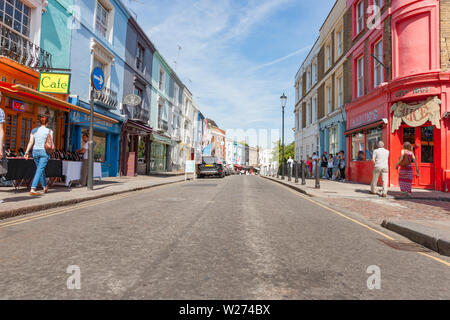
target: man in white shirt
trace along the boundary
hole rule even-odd
[[[315,153],[317,152],[314,152],[312,158],[313,161],[312,166],[312,177],[315,178],[316,174],[317,167],[320,157]],[[320,171],[319,174],[320,176]]]
[[[77,150],[77,152],[83,154],[83,158],[82,165],[80,183],[83,186],[87,186],[88,165],[89,147],[89,137],[87,133],[83,133],[82,138],[83,144],[83,148],[79,150]]]
[[[373,156],[372,161],[374,164],[373,177],[371,185],[371,193],[376,194],[375,190],[377,185],[380,174],[382,179],[382,197],[386,197],[388,189],[388,184],[389,162],[389,152],[386,148],[385,150],[383,141],[378,141],[378,148],[373,152]]]

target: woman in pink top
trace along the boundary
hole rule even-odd
[[[400,165],[399,178],[399,183],[401,191],[406,193],[408,196],[412,196],[412,190],[413,172],[412,163],[414,162],[416,169],[417,177],[419,177],[419,172],[416,160],[413,152],[412,151],[413,149],[411,143],[405,142],[402,149],[400,158],[396,165],[396,171]]]

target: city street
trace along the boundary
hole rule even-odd
[[[224,179],[211,178],[185,182],[124,194],[0,221],[0,299],[450,299],[450,258],[439,255],[362,218],[338,212],[283,186],[257,176],[231,176]],[[81,289],[67,289],[67,279],[72,275],[66,272],[69,266],[79,266]],[[366,282],[372,273],[366,273],[369,266],[380,267],[381,288],[370,290]]]

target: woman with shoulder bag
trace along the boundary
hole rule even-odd
[[[48,187],[46,182],[45,171],[48,161],[50,158],[49,153],[53,152],[55,148],[53,141],[53,131],[47,128],[48,121],[48,117],[40,117],[40,127],[33,129],[30,135],[30,140],[25,153],[25,159],[29,159],[29,152],[32,147],[33,151],[33,158],[36,165],[36,172],[32,184],[31,188],[30,195],[34,196],[41,195],[36,190],[36,189],[40,181],[44,193],[48,193]]]
[[[399,177],[399,183],[401,191],[406,193],[410,198],[412,194],[413,169],[412,166],[413,161],[415,165],[417,177],[419,177],[419,171],[417,163],[413,151],[412,153],[413,148],[410,142],[405,142],[402,149],[400,158],[396,165],[396,171],[400,166]]]

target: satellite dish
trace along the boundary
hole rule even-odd
[[[129,94],[131,95],[128,95],[124,98],[123,103],[129,106],[133,107],[138,105],[142,102],[142,98],[137,95],[133,94]]]

